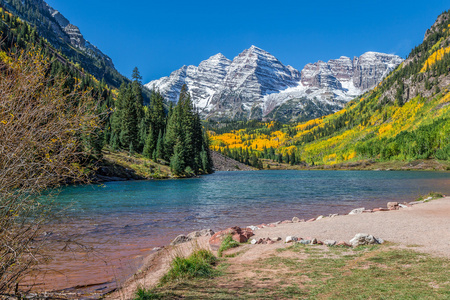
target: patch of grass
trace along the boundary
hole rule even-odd
[[[435,200],[436,199],[443,198],[444,196],[443,194],[435,192],[430,192],[430,193],[424,196],[420,196],[414,201],[422,201],[427,199],[427,201]]]
[[[199,277],[167,282],[150,291],[142,291],[142,299],[286,299],[450,299],[450,259],[438,258],[408,250],[399,249],[390,243],[376,246],[364,246],[353,249],[345,249],[330,247],[295,245],[276,251],[269,257],[248,264],[225,259],[221,260],[216,269],[220,269],[221,274],[214,278]]]
[[[164,299],[164,297],[165,295],[155,292],[151,290],[147,290],[143,288],[139,288],[136,294],[135,300],[155,300]]]
[[[218,256],[221,257],[222,257],[223,251],[225,251],[232,248],[238,247],[240,244],[240,243],[233,240],[231,235],[227,235],[223,240],[218,251]]]
[[[167,274],[162,277],[161,282],[163,284],[168,282],[173,281],[196,278],[209,278],[213,277],[217,275],[217,271],[212,266],[217,262],[217,258],[208,250],[201,249],[196,251],[186,258],[178,256],[172,261],[171,266]]]

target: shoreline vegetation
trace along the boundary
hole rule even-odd
[[[211,156],[213,163],[214,171],[246,171],[269,170],[361,170],[384,171],[450,171],[450,161],[444,161],[429,159],[416,160],[412,161],[394,161],[380,162],[372,160],[368,160],[336,164],[334,165],[318,165],[314,166],[300,165],[294,165],[276,162],[266,159],[261,160],[263,165],[263,169],[258,169],[247,165],[219,153],[215,151],[211,151]],[[93,180],[99,182],[133,180],[168,179],[196,177],[194,174],[179,176],[173,175],[167,162],[160,160],[156,162],[141,155],[130,155],[128,152],[107,150],[103,149],[102,154],[103,159],[93,177]]]
[[[435,192],[409,203],[388,203],[386,209],[367,210],[340,216],[332,215],[305,221],[294,218],[288,221],[252,226],[253,235],[246,242],[236,243],[225,233],[219,247],[211,243],[221,232],[214,235],[201,236],[156,249],[154,253],[147,257],[144,266],[119,289],[103,295],[107,299],[151,299],[208,298],[213,296],[223,299],[267,299],[316,298],[323,299],[331,297],[351,299],[380,296],[391,298],[419,296],[445,299],[450,293],[448,278],[450,270],[450,248],[444,242],[449,232],[440,237],[420,236],[424,233],[420,229],[432,214],[434,218],[426,225],[428,233],[438,229],[446,233],[445,213],[450,212],[450,198]],[[353,247],[347,241],[360,232],[361,228],[370,229],[377,243]],[[396,288],[392,288],[394,279]]]

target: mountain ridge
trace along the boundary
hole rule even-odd
[[[43,37],[54,47],[69,59],[78,64],[89,73],[96,77],[99,81],[104,80],[108,84],[114,87],[118,88],[122,82],[129,80],[117,71],[111,58],[105,54],[98,48],[85,39],[78,27],[70,22],[61,12],[51,6],[43,0],[0,0],[0,5],[13,13],[36,28],[39,34]]]
[[[335,112],[343,107],[345,103],[377,85],[387,74],[403,61],[399,56],[375,52],[367,52],[359,57],[350,58],[345,56],[326,62],[320,61],[308,64],[300,71],[289,65],[282,64],[275,56],[264,50],[253,45],[231,60],[219,53],[201,62],[198,67],[192,65],[183,67],[173,72],[169,76],[154,80],[145,85],[148,89],[158,89],[168,101],[176,102],[182,85],[186,84],[196,105],[200,110],[204,118],[215,120],[235,120],[250,119],[292,121],[305,120]]]

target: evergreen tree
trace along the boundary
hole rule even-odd
[[[162,134],[162,132],[160,129],[157,142],[156,150],[156,154],[155,154],[157,159],[159,158],[163,158],[164,156],[164,146],[163,148],[164,141],[163,143],[164,138]]]
[[[183,144],[181,141],[178,141],[175,146],[174,149],[174,153],[170,160],[170,164],[171,170],[176,176],[184,175],[185,167],[185,162]]]
[[[143,152],[142,154],[147,158],[152,158],[153,156],[153,152],[152,147],[154,139],[152,131],[150,129],[148,136],[147,134],[146,141],[144,147]]]
[[[136,103],[131,89],[127,87],[124,97],[124,106],[123,111],[121,128],[120,135],[120,140],[122,145],[125,149],[129,148],[131,144],[138,145],[138,115]]]

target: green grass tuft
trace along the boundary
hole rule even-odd
[[[212,266],[217,262],[217,258],[208,250],[201,249],[196,251],[186,258],[177,256],[171,263],[171,267],[167,274],[162,277],[161,282],[163,284],[168,282],[186,279],[201,278],[211,278],[215,276],[217,272]]]
[[[221,257],[222,257],[222,252],[232,248],[238,247],[241,244],[233,240],[231,235],[227,235],[222,242],[220,247],[218,251],[218,256]]]
[[[135,300],[155,300],[164,299],[164,296],[151,290],[147,290],[143,288],[139,288],[136,293],[136,297]]]

